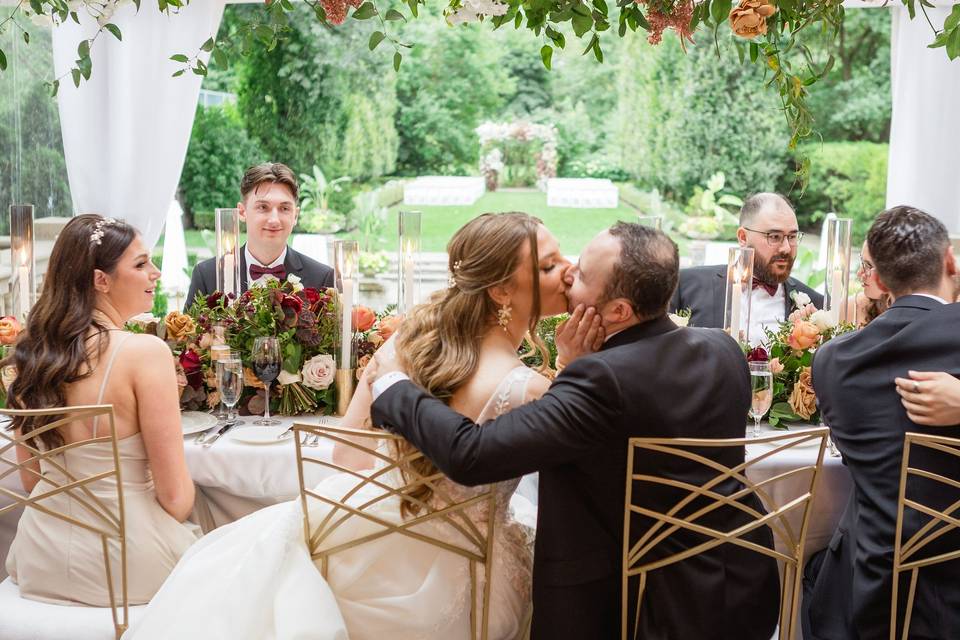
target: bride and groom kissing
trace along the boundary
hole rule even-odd
[[[493,567],[490,579],[490,639],[522,638],[528,608],[533,605],[533,639],[615,638],[619,636],[627,438],[640,436],[723,438],[742,437],[750,398],[749,372],[738,345],[719,329],[678,328],[665,313],[678,280],[678,248],[664,233],[634,224],[620,223],[594,237],[573,266],[563,258],[555,239],[537,219],[522,213],[484,214],[461,228],[448,244],[451,285],[414,310],[367,368],[343,423],[351,427],[381,427],[402,434],[446,475],[444,490],[465,495],[477,485],[494,485],[498,500],[494,514],[479,509],[469,517],[481,524],[494,517]],[[211,533],[189,549],[129,635],[133,639],[174,637],[237,638],[469,638],[471,604],[466,560],[403,536],[388,536],[330,557],[326,581],[315,568],[303,538],[301,505],[297,501],[269,507]],[[776,561],[729,543],[649,574],[637,638],[770,638],[777,623],[779,588]],[[554,380],[546,367],[536,371],[524,366],[516,354],[526,338],[543,355],[544,347],[533,333],[539,318],[575,310],[557,333],[559,360],[568,364]],[[509,512],[509,498],[523,474],[540,473],[537,528],[532,558],[524,529]],[[640,462],[646,472],[697,485],[706,480],[702,467],[651,457]],[[699,535],[676,533],[661,545],[663,556],[702,543]],[[669,490],[653,490],[638,498],[660,512],[676,500]],[[741,509],[713,511],[713,524],[732,531],[739,524]],[[322,481],[315,492],[343,495],[345,478],[335,474]],[[384,500],[380,517],[401,521],[404,507]],[[759,528],[744,538],[772,547],[770,532]],[[713,487],[728,496],[743,488],[732,480]],[[718,461],[731,467],[742,461],[743,451],[728,456]],[[354,460],[358,470],[370,461]]]

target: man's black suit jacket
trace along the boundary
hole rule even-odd
[[[481,428],[406,380],[392,385],[372,404],[372,421],[402,433],[454,481],[467,485],[492,483],[539,471],[539,506],[534,565],[534,638],[546,640],[619,638],[627,438],[641,436],[723,438],[743,437],[750,398],[749,373],[742,353],[733,340],[717,329],[680,329],[664,316],[612,335],[600,352],[578,359],[562,371],[543,398],[516,408]],[[694,559],[650,573],[642,609],[640,638],[769,640],[775,626],[779,600],[776,562],[737,546],[724,545]],[[702,467],[653,457],[643,462],[643,470],[701,484],[710,476]],[[658,508],[677,502],[669,491],[651,489],[642,497]],[[731,466],[743,462],[743,450],[726,449],[720,461]],[[716,511],[718,526],[739,522],[742,514]],[[673,539],[671,553],[703,541],[680,537]],[[770,531],[762,528],[750,539],[761,544],[772,545]],[[717,487],[729,495],[740,488],[739,482]],[[750,502],[754,509],[763,510],[758,501]]]
[[[293,274],[301,278],[302,284],[306,287],[323,289],[334,286],[334,272],[332,268],[302,254],[288,246],[284,262],[284,266],[288,275]],[[190,285],[185,304],[185,311],[192,305],[198,293],[207,296],[216,291],[216,258],[211,258],[197,263],[193,271]],[[245,244],[240,249],[240,292],[248,290],[248,271],[246,261]]]
[[[816,352],[813,362],[813,381],[821,412],[852,476],[855,486],[838,528],[823,556],[815,556],[807,568],[803,617],[807,640],[886,640],[889,636],[894,538],[904,434],[909,431],[960,437],[960,427],[938,428],[921,427],[908,419],[895,388],[894,377],[906,377],[908,370],[960,372],[960,305],[944,305],[925,296],[909,295],[896,300],[892,307],[861,330],[831,340]],[[960,638],[960,563],[956,562],[920,570],[910,638]],[[912,463],[960,481],[960,468],[955,462],[917,449]],[[945,506],[960,496],[939,486],[909,483],[907,495]],[[908,512],[904,533],[908,536],[926,520]],[[957,544],[956,537],[944,536],[938,544]],[[900,595],[906,594],[907,582],[901,582]]]
[[[690,326],[697,327],[723,328],[723,320],[726,284],[726,265],[715,265],[688,268],[680,270],[679,283],[670,304],[670,311],[691,309]],[[784,282],[785,300],[784,319],[792,312],[794,305],[790,295],[795,291],[806,293],[817,308],[823,308],[823,296],[801,282],[791,277]]]

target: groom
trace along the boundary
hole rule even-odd
[[[298,276],[305,287],[323,289],[334,286],[334,269],[301,254],[286,244],[296,223],[299,211],[297,204],[298,184],[296,177],[290,168],[280,163],[264,163],[250,168],[245,173],[240,184],[241,202],[237,205],[240,217],[246,224],[247,242],[240,250],[240,292],[246,291],[250,284],[268,274],[283,280],[290,274]],[[190,308],[198,294],[208,296],[216,290],[216,257],[197,263],[194,269],[185,307]]]
[[[665,234],[636,224],[618,223],[592,240],[566,276],[570,305],[592,307],[583,318],[588,324],[598,312],[608,337],[601,350],[570,362],[541,399],[515,409],[481,428],[410,382],[402,372],[387,370],[395,363],[381,363],[373,389],[372,422],[399,432],[421,450],[451,479],[465,485],[492,483],[540,471],[538,527],[535,550],[533,639],[547,640],[619,638],[627,438],[638,436],[724,438],[743,437],[750,398],[749,375],[742,352],[733,340],[717,329],[679,329],[665,314],[678,277],[678,248]],[[640,638],[769,640],[776,624],[779,600],[776,562],[737,546],[723,545],[699,556],[650,573],[640,616]],[[663,474],[697,485],[704,483],[702,468],[652,457],[641,461],[642,473]],[[652,489],[641,498],[655,510],[675,501],[674,494]],[[717,513],[713,526],[730,530],[741,523],[741,511]],[[671,552],[703,542],[700,536],[679,534],[670,539]],[[765,528],[746,538],[771,547],[771,535]],[[727,455],[719,461],[731,466],[743,461],[743,451]],[[729,481],[717,489],[728,496],[742,487]],[[761,511],[758,500],[749,505]]]

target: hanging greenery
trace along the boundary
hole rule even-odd
[[[449,25],[484,20],[495,28],[527,29],[544,42],[539,52],[544,66],[550,69],[554,48],[565,48],[567,26],[584,45],[583,52],[603,61],[602,42],[614,32],[621,38],[642,29],[651,43],[660,43],[664,30],[674,30],[682,43],[698,38],[711,38],[720,57],[720,37],[733,38],[740,64],[748,61],[765,68],[765,83],[775,89],[791,131],[790,148],[813,133],[813,117],[808,106],[809,90],[833,67],[833,57],[818,65],[805,42],[806,34],[822,34],[838,39],[846,13],[841,0],[741,0],[735,6],[732,0],[617,0],[612,8],[605,0],[445,0],[444,15]],[[271,50],[291,32],[290,15],[296,9],[294,0],[267,0],[250,18],[233,25],[228,32],[201,44],[195,52],[174,54],[171,59],[181,65],[172,75],[194,74],[206,76],[209,61],[221,67],[261,46]],[[94,18],[100,27],[91,38],[79,42],[74,66],[62,77],[49,82],[54,94],[67,74],[77,86],[92,73],[91,45],[105,32],[121,40],[121,31],[111,20],[118,6],[130,2],[139,10],[142,0],[20,0],[0,23],[0,34],[15,28],[29,44],[29,34],[21,20],[44,17],[56,24],[72,20],[79,22],[80,11]],[[392,48],[393,67],[399,69],[405,51],[414,45],[398,37],[398,24],[418,17],[425,0],[403,0],[408,13],[386,6],[384,0],[302,0],[318,22],[333,29],[349,18],[376,23],[368,41],[369,49]],[[929,0],[900,0],[913,19],[920,13],[932,28],[931,48],[943,47],[951,61],[960,55],[960,4],[956,4],[940,29],[928,16]],[[191,0],[156,0],[160,12],[177,13]],[[0,72],[8,67],[6,56],[0,48]],[[807,161],[802,160],[801,173],[808,172]]]

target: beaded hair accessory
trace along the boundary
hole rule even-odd
[[[90,243],[92,244],[101,245],[104,234],[104,227],[116,224],[117,222],[113,217],[105,217],[96,223],[93,231],[90,236]]]
[[[455,289],[458,285],[456,278],[462,263],[462,261],[458,260],[453,264],[453,273],[451,273],[448,279],[448,286]]]

